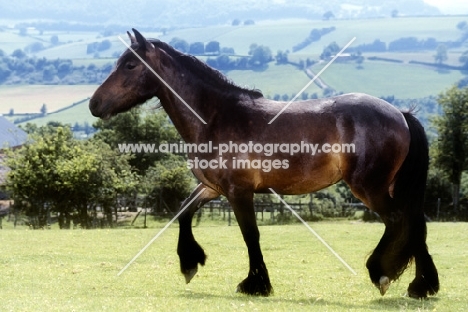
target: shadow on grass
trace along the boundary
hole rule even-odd
[[[436,297],[431,297],[424,299],[415,299],[408,297],[402,297],[383,297],[378,299],[372,300],[369,302],[371,306],[368,307],[374,310],[378,309],[383,310],[397,310],[399,311],[404,310],[420,310],[421,308],[433,311],[435,307],[433,305],[440,300]]]
[[[371,311],[390,311],[413,310],[434,310],[434,304],[440,299],[434,297],[419,300],[407,297],[384,297],[368,301],[368,303],[363,302],[357,303],[351,303],[343,302],[347,299],[339,300],[329,300],[321,297],[300,299],[284,298],[274,296],[268,297],[258,297],[239,294],[216,295],[211,293],[204,293],[191,291],[187,291],[178,295],[185,299],[199,300],[202,299],[217,299],[229,301],[235,301],[242,305],[268,303],[279,304],[283,303],[296,305],[299,307],[309,307],[318,306],[335,307],[341,311],[357,309],[363,309]]]

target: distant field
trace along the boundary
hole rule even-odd
[[[390,42],[403,37],[415,37],[421,40],[433,37],[441,41],[453,41],[459,38],[461,34],[456,28],[456,24],[465,19],[462,17],[452,17],[419,17],[397,18],[366,19],[358,20],[350,20],[318,21],[315,27],[326,27],[335,26],[337,30],[323,37],[319,41],[312,44],[298,53],[306,55],[319,55],[325,46],[334,41],[342,47],[354,37],[357,37],[352,46],[356,46],[365,43],[371,43],[375,40],[378,39],[389,44]]]
[[[342,47],[354,37],[356,37],[353,47],[365,43],[372,43],[376,38],[388,43],[399,38],[412,36],[422,39],[433,37],[441,41],[454,41],[462,34],[455,28],[458,22],[466,19],[462,17],[450,16],[448,17],[421,17],[364,19],[360,20],[332,20],[328,21],[316,20],[292,20],[261,22],[251,26],[216,26],[204,28],[196,28],[171,31],[160,39],[164,41],[169,41],[174,37],[182,38],[190,42],[216,40],[220,42],[222,46],[234,47],[237,54],[246,54],[251,44],[256,43],[270,47],[274,55],[279,50],[287,50],[292,51],[292,47],[304,40],[313,29],[335,26],[336,30],[324,36],[318,41],[313,43],[306,48],[297,52],[304,57],[317,57],[328,44],[335,41]]]
[[[263,71],[239,70],[228,71],[226,75],[239,85],[259,89],[263,92],[264,96],[270,96],[271,98],[276,94],[287,94],[290,96],[299,92],[310,80],[304,72],[291,65],[275,65],[274,63],[270,63],[267,70]],[[310,94],[316,92],[321,96],[322,92],[316,85],[313,85],[305,91]]]
[[[339,91],[348,92],[362,92],[377,96],[395,95],[395,97],[404,99],[411,98],[419,98],[431,95],[437,95],[448,88],[462,78],[463,74],[459,71],[450,71],[439,73],[434,69],[421,66],[402,64],[396,64],[384,62],[365,61],[363,64],[363,69],[357,70],[355,63],[333,63],[321,76],[325,83]],[[325,64],[314,66],[315,72],[319,72]]]
[[[90,101],[86,100],[82,102],[69,108],[59,112],[55,113],[50,113],[43,117],[20,123],[19,124],[33,123],[39,126],[43,126],[52,121],[58,121],[64,124],[68,124],[73,126],[77,123],[81,125],[85,123],[92,125],[97,119],[96,117],[92,116],[89,110],[89,102]]]
[[[236,54],[247,55],[252,43],[268,46],[275,56],[278,50],[290,50],[289,59],[296,62],[308,58],[317,60],[324,47],[335,40],[341,47],[353,37],[357,37],[352,47],[379,39],[387,43],[398,38],[413,36],[421,40],[433,37],[441,41],[455,41],[462,33],[455,27],[465,17],[449,16],[451,17],[424,17],[390,18],[355,20],[288,20],[259,22],[251,26],[239,26],[223,25],[200,28],[169,30],[165,35],[155,32],[142,32],[146,37],[159,39],[168,42],[175,37],[184,39],[191,43],[197,41],[207,42],[213,40],[219,41],[222,47],[231,47],[235,49]],[[394,95],[399,98],[416,98],[438,94],[451,86],[463,77],[463,73],[456,71],[449,71],[442,73],[428,67],[370,61],[366,60],[363,65],[364,69],[358,71],[354,62],[346,64],[334,63],[321,75],[324,82],[336,90],[344,92],[365,92],[377,96]],[[0,33],[1,49],[10,54],[15,49],[39,41],[48,47],[51,35],[58,35],[61,44],[36,53],[37,57],[73,59],[74,66],[87,66],[91,63],[100,66],[115,62],[115,54],[122,52],[125,48],[124,44],[118,39],[118,35],[103,38],[98,32],[79,32],[47,31],[41,34],[37,31],[33,31],[27,36],[18,36],[18,30],[7,30]],[[92,95],[97,86],[56,86],[28,85],[26,86],[0,86],[0,114],[8,114],[13,107],[15,114],[30,113],[38,113],[42,105],[46,103],[49,113],[82,100]],[[259,89],[267,96],[272,97],[276,94],[293,96],[311,80],[304,72],[290,65],[277,65],[271,62],[265,71],[248,71],[233,70],[226,72],[227,76],[240,85]],[[34,123],[43,124],[56,118],[63,118],[62,122],[71,123],[75,120],[85,120],[92,123],[93,119],[81,104],[68,111],[50,115],[45,118],[35,119]],[[405,52],[365,53],[366,58],[374,55],[401,60],[406,63],[411,60],[434,62],[435,51]],[[293,54],[292,47],[303,41],[313,29],[335,26],[336,30],[324,36],[320,40]],[[99,53],[99,58],[85,52],[88,42],[109,40],[113,43],[110,49]],[[458,66],[460,55],[468,46],[449,50],[447,64]],[[313,84],[305,93],[322,95],[322,90]],[[318,64],[314,68],[316,74],[324,64]],[[128,41],[127,35],[122,32],[121,37]]]
[[[398,38],[412,36],[422,39],[433,37],[441,41],[456,41],[462,33],[456,27],[457,23],[467,19],[457,16],[442,16],[438,17],[417,17],[383,18],[352,20],[332,20],[328,21],[318,20],[292,19],[288,20],[259,22],[250,26],[239,26],[223,25],[200,28],[192,28],[169,30],[165,36],[160,33],[142,32],[149,38],[158,38],[167,42],[176,36],[191,42],[200,41],[205,42],[216,40],[220,42],[222,46],[233,47],[238,54],[246,55],[252,43],[262,44],[270,47],[274,54],[279,50],[287,50],[292,51],[292,47],[305,39],[312,29],[335,26],[337,30],[324,36],[320,40],[297,52],[297,54],[305,58],[310,57],[316,58],[329,43],[335,41],[341,46],[347,43],[351,38],[356,37],[355,45],[373,42],[376,38],[388,43]],[[17,29],[0,33],[2,49],[9,53],[18,48],[23,48],[28,44],[38,41],[47,43],[52,35],[56,34],[62,44],[36,53],[37,57],[56,58],[94,58],[94,54],[86,54],[86,47],[89,42],[101,41],[106,39],[112,42],[111,49],[99,52],[100,57],[111,57],[114,53],[123,51],[126,47],[118,40],[118,35],[127,40],[126,33],[103,38],[98,32],[46,32],[41,35],[35,34],[25,37],[19,36]],[[133,26],[138,29],[138,25]]]
[[[30,44],[38,41],[37,39],[27,36],[20,36],[18,30],[14,31],[6,31],[0,32],[1,44],[0,49],[4,51],[8,55],[12,53],[14,50],[19,49],[23,49],[28,45]]]
[[[366,258],[382,236],[384,227],[381,223],[342,222],[322,222],[310,224],[358,274],[353,276],[303,225],[260,226],[261,242],[265,260],[275,292],[271,297],[259,298],[235,293],[236,285],[246,276],[248,268],[247,251],[238,226],[217,225],[203,221],[200,226],[194,228],[194,235],[208,255],[206,266],[201,267],[190,284],[186,284],[180,272],[176,249],[178,230],[174,224],[156,240],[120,277],[116,275],[143,246],[147,244],[166,223],[160,223],[148,229],[61,230],[37,230],[13,229],[5,217],[1,231],[2,253],[0,268],[2,279],[0,286],[0,306],[6,311],[257,311],[465,311],[468,303],[466,296],[468,257],[466,235],[468,228],[467,223],[430,223],[428,227],[428,245],[439,271],[441,286],[439,294],[427,300],[415,300],[402,296],[415,273],[414,265],[399,280],[393,283],[384,298],[370,282],[365,265]]]
[[[43,104],[46,104],[48,112],[52,112],[91,96],[98,87],[95,85],[0,85],[0,114],[8,114],[11,108],[16,114],[25,113],[39,113]]]

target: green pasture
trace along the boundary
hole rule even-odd
[[[1,44],[0,49],[4,51],[8,55],[12,53],[17,49],[24,49],[28,45],[38,41],[37,39],[27,36],[19,36],[19,30],[15,31],[4,31],[0,32]]]
[[[122,53],[126,48],[124,44],[118,39],[118,36],[113,36],[109,37],[101,38],[96,39],[82,40],[56,46],[40,51],[35,54],[38,57],[44,57],[48,59],[66,58],[69,59],[78,59],[87,58],[92,59],[95,57],[95,53],[87,54],[87,44],[94,42],[100,42],[104,40],[109,40],[111,43],[111,47],[106,50],[98,52],[99,57],[107,58],[112,57],[115,52]],[[121,35],[123,39],[128,40],[128,35]]]
[[[47,114],[46,116],[23,122],[18,124],[34,123],[38,126],[46,126],[49,122],[56,121],[73,126],[77,123],[81,125],[85,123],[92,125],[98,118],[92,116],[89,110],[89,100],[84,100],[79,103],[61,111],[53,113]]]
[[[164,36],[157,37],[164,41],[169,41],[174,37],[179,37],[190,42],[218,40],[222,46],[233,47],[238,54],[244,55],[248,53],[251,44],[255,43],[267,46],[275,53],[279,50],[287,50],[292,51],[292,47],[305,39],[314,28],[322,28],[335,26],[336,30],[324,36],[318,41],[295,53],[306,57],[317,57],[328,44],[335,41],[342,47],[354,37],[357,37],[352,46],[373,42],[376,38],[387,43],[403,37],[416,37],[421,40],[433,37],[442,41],[456,41],[461,34],[456,28],[457,23],[464,20],[464,17],[450,16],[441,16],[439,17],[425,17],[381,18],[353,20],[332,20],[328,21],[320,20],[290,20],[259,22],[250,26],[214,26],[203,28],[182,29],[170,31]]]
[[[436,52],[428,51],[419,51],[417,52],[393,52],[373,53],[371,52],[367,53],[363,53],[363,57],[373,57],[373,56],[390,59],[397,60],[407,63],[411,61],[416,61],[430,63],[435,63],[435,58]],[[454,66],[460,66],[459,58],[464,51],[453,50],[449,50],[447,55],[448,59],[443,64]]]
[[[351,46],[355,46],[366,43],[372,43],[374,40],[379,39],[388,45],[390,42],[403,37],[415,37],[421,40],[431,37],[441,41],[454,41],[458,39],[461,34],[456,28],[457,23],[463,20],[463,17],[449,16],[451,17],[420,17],[367,19],[350,20],[315,21],[314,28],[336,26],[336,31],[324,36],[318,41],[317,41],[297,53],[308,55],[319,55],[325,46],[334,41],[341,47],[342,47],[354,37],[357,37]]]
[[[346,92],[362,92],[377,96],[382,96],[393,95],[398,98],[420,98],[432,95],[437,95],[450,87],[464,76],[460,71],[453,70],[440,72],[435,69],[419,65],[403,64],[383,62],[365,61],[362,65],[364,69],[357,69],[355,62],[345,63],[335,62],[322,73],[321,77],[324,82],[338,91]],[[317,73],[325,66],[324,62],[313,67],[314,71]]]
[[[288,94],[290,97],[297,94],[311,79],[302,71],[291,65],[277,65],[273,62],[268,64],[268,68],[262,71],[242,70],[235,70],[229,71],[225,74],[237,84],[249,88],[255,88],[261,90],[265,96],[270,96],[271,98],[276,94]],[[314,84],[305,91],[310,94],[315,92],[320,95],[322,94],[322,90]]]
[[[165,36],[158,32],[142,32],[149,38],[158,38],[168,43],[173,37],[178,37],[191,43],[198,41],[206,42],[214,40],[219,41],[223,47],[233,47],[238,55],[246,55],[251,44],[255,43],[268,46],[275,55],[278,50],[287,50],[292,51],[292,47],[303,41],[314,28],[321,28],[335,26],[337,30],[324,36],[318,41],[295,53],[305,58],[309,57],[316,58],[329,43],[336,41],[340,46],[344,46],[351,38],[356,37],[355,45],[373,42],[376,38],[388,43],[399,38],[413,36],[421,40],[433,37],[441,41],[456,41],[462,33],[456,27],[457,23],[466,19],[456,16],[440,16],[438,17],[414,17],[336,20],[325,21],[319,20],[292,19],[277,21],[261,21],[249,26],[232,26],[227,24],[200,28],[185,28],[168,30]],[[45,32],[41,35],[19,36],[17,30],[10,30],[0,33],[2,48],[5,52],[10,53],[19,48],[23,49],[26,45],[39,41],[47,45],[52,35],[58,35],[61,44],[36,53],[37,57],[56,58],[69,58],[73,59],[94,58],[94,54],[86,54],[87,43],[105,40],[109,40],[113,43],[111,49],[99,53],[99,57],[111,57],[114,53],[123,51],[126,47],[118,40],[118,35],[102,38],[98,32],[67,32],[55,31]],[[127,40],[127,35],[122,32],[121,37]],[[137,30],[139,25],[133,25]]]
[[[382,224],[345,221],[309,223],[358,274],[353,276],[303,225],[260,226],[261,243],[275,293],[268,298],[258,298],[235,293],[236,286],[246,276],[248,268],[247,252],[238,227],[203,220],[200,226],[194,228],[194,234],[208,255],[206,266],[201,268],[191,283],[186,285],[180,272],[176,249],[178,230],[175,224],[162,234],[120,277],[116,275],[156,234],[166,222],[152,222],[150,229],[58,230],[28,230],[22,227],[13,230],[11,223],[3,221],[4,229],[0,231],[1,250],[0,263],[0,310],[7,311],[238,311],[465,311],[468,305],[466,271],[468,263],[467,223],[430,223],[428,227],[428,246],[440,273],[441,289],[438,295],[425,300],[415,300],[402,296],[415,273],[414,267],[409,268],[400,280],[393,283],[386,295],[381,297],[378,290],[370,283],[365,266],[366,258],[380,239],[384,228]]]

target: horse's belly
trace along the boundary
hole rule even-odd
[[[287,195],[295,195],[309,193],[323,189],[336,183],[342,179],[342,173],[337,159],[332,158],[320,163],[311,162],[306,164],[290,163],[288,168],[284,169],[278,169],[273,172],[268,174],[262,173],[257,173],[255,180],[262,182],[256,184],[256,191],[262,191],[269,190],[271,187],[275,192]]]

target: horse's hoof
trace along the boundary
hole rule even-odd
[[[184,276],[187,284],[190,283],[190,282],[192,279],[196,274],[198,270],[197,266],[196,268],[188,270],[188,271],[184,273]]]
[[[388,277],[386,276],[381,276],[379,282],[379,289],[382,296],[385,295],[386,292],[390,286],[390,281]]]
[[[267,276],[265,280],[263,278],[256,276],[250,275],[237,286],[236,292],[254,296],[263,296],[265,297],[273,294],[273,289]]]

